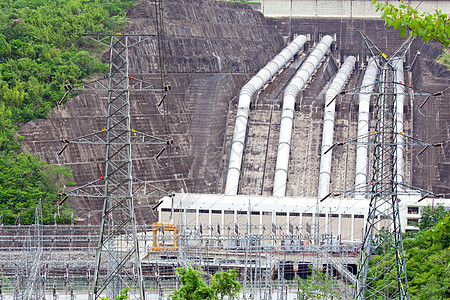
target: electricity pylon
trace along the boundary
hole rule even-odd
[[[44,292],[42,289],[42,280],[40,272],[42,264],[43,249],[42,218],[42,200],[40,199],[35,210],[35,223],[33,226],[33,236],[30,231],[30,236],[27,241],[26,249],[24,255],[24,259],[23,266],[27,267],[26,272],[28,276],[25,283],[24,292],[21,296],[25,299],[36,300],[44,298]]]
[[[138,91],[155,92],[161,95],[160,105],[170,87],[164,85],[160,88],[155,88],[153,84],[135,78],[129,74],[129,59],[128,54],[129,48],[142,42],[154,38],[154,35],[135,35],[119,34],[113,35],[89,35],[91,39],[109,47],[109,74],[102,79],[83,84],[79,90],[89,91],[100,90],[108,90],[108,102],[106,127],[97,132],[71,140],[64,140],[65,145],[59,154],[71,143],[99,144],[106,146],[104,175],[97,179],[66,194],[75,196],[98,197],[103,199],[103,208],[98,246],[96,252],[96,261],[91,299],[99,299],[106,290],[108,298],[114,298],[119,295],[120,291],[129,286],[128,296],[132,299],[145,299],[144,286],[138,242],[133,200],[136,196],[145,197],[168,194],[166,192],[155,187],[140,183],[137,179],[132,177],[132,163],[131,146],[137,144],[168,145],[172,143],[170,136],[163,138],[153,136],[140,132],[131,128],[130,111],[130,91]],[[75,90],[70,86],[66,86],[67,91]]]
[[[403,133],[397,129],[396,99],[398,86],[404,83],[397,82],[396,69],[397,65],[401,63],[414,38],[409,38],[389,58],[376,47],[365,34],[360,31],[366,44],[377,63],[380,70],[379,74],[376,110],[376,128],[372,133],[374,139],[374,158],[371,182],[370,203],[363,239],[356,284],[354,295],[353,299],[409,299],[408,285],[407,280],[397,193],[402,182],[397,182],[397,160],[404,158],[397,158],[397,146],[402,140]]]

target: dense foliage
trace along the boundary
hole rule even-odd
[[[211,283],[211,288],[218,299],[223,300],[226,296],[229,299],[233,299],[238,296],[238,294],[241,289],[242,288],[240,284],[237,280],[237,271],[234,269],[225,270],[216,272],[213,277]]]
[[[172,300],[203,300],[234,299],[238,294],[241,289],[241,287],[237,279],[237,272],[233,269],[226,270],[215,273],[210,284],[205,283],[202,277],[202,272],[195,270],[190,267],[186,268],[180,268],[176,271],[179,274],[182,285],[179,289],[174,291],[170,296]]]
[[[446,214],[443,218],[437,221],[435,225],[430,228],[425,228],[418,233],[414,238],[405,239],[404,243],[409,287],[411,296],[411,299],[450,299],[450,214]]]
[[[105,33],[117,31],[125,24],[125,10],[133,4],[134,0],[0,0],[0,214],[6,224],[15,224],[19,211],[22,224],[31,223],[37,201],[42,197],[44,208],[44,223],[53,222],[53,215],[58,209],[56,205],[58,191],[64,186],[71,183],[71,173],[67,168],[49,165],[30,155],[22,153],[20,140],[15,131],[18,125],[36,118],[44,118],[62,97],[64,93],[63,82],[67,80],[74,83],[98,73],[106,73],[109,66],[102,62],[100,55],[94,56],[88,53],[100,53],[101,49],[93,42],[81,36],[86,33]],[[66,221],[70,211],[64,206],[58,211],[62,221]]]
[[[15,224],[20,213],[20,224],[29,224],[34,222],[34,215],[36,206],[39,199],[43,200],[43,223],[48,224],[54,222],[54,214],[57,214],[57,221],[66,223],[70,221],[71,211],[64,207],[60,207],[59,214],[56,205],[58,199],[58,191],[64,186],[72,183],[70,180],[72,176],[69,170],[63,166],[49,165],[30,155],[0,154],[0,211],[3,216],[3,222],[6,224]]]
[[[445,48],[450,48],[450,29],[449,22],[450,18],[447,14],[436,8],[434,13],[420,12],[407,3],[402,0],[397,4],[385,2],[380,2],[373,0],[373,3],[376,7],[377,11],[381,11],[381,18],[385,20],[388,26],[392,26],[396,29],[399,29],[400,35],[403,36],[406,34],[406,29],[409,29],[411,34],[415,37],[422,37],[422,40],[426,41],[435,40],[443,44]]]
[[[434,226],[445,217],[448,213],[442,205],[439,205],[434,207],[428,206],[423,208],[421,212],[421,218],[420,218],[417,226],[419,227],[420,232],[422,232],[429,229]]]
[[[423,210],[423,215],[419,222],[420,231],[413,235],[404,239],[405,258],[410,298],[419,300],[426,299],[450,299],[450,214],[443,209],[442,205],[434,208],[428,207]],[[380,287],[386,285],[386,281],[393,279],[388,273],[386,276],[380,278],[377,284]],[[372,273],[382,272],[383,265],[376,265],[371,268]],[[378,261],[383,261],[383,264],[390,265],[393,263],[393,258],[382,260],[378,257]]]
[[[312,267],[312,274],[305,279],[298,277],[296,278],[298,283],[297,299],[301,300],[318,299],[343,299],[344,295],[339,291],[339,286],[337,282],[333,279],[332,275],[327,274],[323,273],[318,269]]]
[[[95,33],[109,31],[120,28],[125,22],[123,14],[124,9],[130,7],[133,1],[128,0],[33,0],[29,1],[17,0],[1,0],[0,5],[0,61],[1,65],[0,74],[0,101],[6,105],[11,111],[14,121],[25,122],[32,119],[45,117],[54,104],[63,97],[64,91],[62,84],[64,80],[77,81],[94,73],[107,71],[107,65],[101,63],[99,59],[92,56],[86,51],[81,49],[88,47],[92,48],[93,42],[80,38],[85,33]]]

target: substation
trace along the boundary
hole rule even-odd
[[[361,299],[361,283],[372,280],[360,272],[370,264],[372,236],[366,232],[393,232],[386,238],[401,243],[401,233],[415,229],[423,207],[441,205],[449,208],[450,121],[449,70],[434,61],[443,49],[439,44],[399,37],[397,32],[386,27],[366,1],[264,1],[255,5],[206,0],[142,1],[130,10],[128,26],[121,34],[89,37],[110,46],[105,58],[110,62],[111,72],[100,79],[67,89],[77,91],[77,95],[54,110],[48,119],[30,121],[19,130],[31,152],[49,162],[70,166],[77,184],[63,196],[77,214],[70,225],[42,225],[37,211],[35,225],[0,226],[0,299],[97,299],[104,296],[112,297],[125,287],[130,286],[129,299],[165,299],[181,285],[175,268],[190,266],[203,271],[206,282],[218,270],[236,268],[242,286],[241,299],[297,299],[296,277],[306,278],[314,267],[333,275],[345,299]],[[425,9],[436,6],[444,10],[450,6],[449,1],[422,1]],[[397,275],[401,286],[406,275],[401,270]],[[401,288],[392,298],[405,299]]]

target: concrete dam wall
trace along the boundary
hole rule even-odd
[[[300,18],[309,17],[332,18],[370,18],[379,19],[380,15],[376,10],[371,0],[259,0],[260,4],[254,7],[261,11],[267,17],[291,17]],[[404,1],[420,11],[434,12],[434,8],[439,8],[444,12],[450,11],[450,1],[446,0],[434,0],[414,1],[415,0]],[[394,3],[398,1],[388,1]]]
[[[360,85],[369,54],[356,28],[362,28],[383,52],[392,53],[403,41],[396,32],[385,28],[383,21],[368,19],[266,18],[246,4],[206,0],[166,0],[164,6],[165,52],[167,76],[172,88],[167,99],[169,108],[168,129],[174,140],[170,158],[163,155],[157,162],[154,158],[160,147],[140,146],[133,148],[133,177],[166,190],[194,193],[222,193],[223,187],[240,88],[298,34],[307,34],[309,38],[302,52],[267,85],[263,91],[252,99],[249,118],[248,137],[244,155],[243,172],[239,194],[270,195],[272,189],[281,114],[281,96],[285,87],[316,43],[326,34],[332,35],[335,41],[313,77],[299,96],[296,105],[291,159],[292,173],[289,177],[288,196],[315,196],[317,192],[324,96],[327,86],[346,56],[353,55],[357,58],[357,66],[346,88],[351,89]],[[60,138],[74,138],[105,128],[107,100],[106,93],[81,93],[52,112],[48,119],[34,120],[22,126],[19,130],[31,152],[49,162],[64,164],[73,169],[75,180],[79,186],[103,176],[105,150],[100,146],[72,145],[60,156],[55,155],[61,147]],[[136,92],[131,94],[132,128],[153,135],[161,136],[165,134],[164,118],[156,107],[158,96],[151,93]],[[159,83],[158,57],[156,41],[148,41],[130,51],[130,69],[136,78]],[[343,140],[356,135],[357,95],[346,95],[339,98],[336,107],[336,140]],[[332,190],[351,186],[354,174],[354,145],[334,149]],[[448,186],[448,156],[437,147],[429,159],[433,170],[409,181],[431,188]],[[128,12],[129,21],[126,33],[139,34],[156,33],[154,9],[151,1],[143,1]],[[430,82],[446,83],[445,79],[436,80],[434,76],[447,76],[445,71],[428,62],[420,54],[413,66],[414,75],[407,79],[407,84],[421,82],[424,87]],[[86,198],[70,198],[70,206],[78,211],[79,223],[89,219],[93,223],[99,220],[103,200]],[[412,107],[409,99],[406,106],[405,132],[421,134],[425,138],[442,129],[437,129],[450,118],[442,112],[440,118],[428,129],[419,131],[420,124],[411,125]],[[150,224],[156,217],[151,209],[158,198],[137,199],[136,214],[139,222]],[[415,41],[406,58],[405,66],[411,65],[418,50],[423,50],[421,41]],[[406,150],[409,160],[405,174],[411,174],[411,150]],[[449,102],[444,93],[442,105]],[[448,134],[448,130],[440,133],[437,137]]]

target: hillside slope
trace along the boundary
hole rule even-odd
[[[255,73],[284,46],[283,40],[272,26],[268,26],[262,14],[251,10],[247,5],[209,0],[166,0],[164,6],[165,54],[168,77],[172,88],[168,97],[169,109],[169,130],[174,139],[169,168],[159,167],[169,162],[167,157],[155,162],[154,155],[159,151],[160,147],[136,147],[133,151],[133,177],[156,185],[164,189],[180,192],[215,192],[221,158],[223,151],[223,138],[226,128],[228,108],[238,89],[251,75]],[[19,132],[24,138],[31,151],[49,162],[64,164],[73,169],[75,180],[79,186],[103,176],[104,149],[100,146],[72,145],[60,156],[55,155],[60,148],[60,138],[73,138],[91,133],[106,126],[106,93],[83,93],[72,99],[64,106],[53,111],[48,119],[33,120],[20,128]],[[131,97],[132,127],[140,131],[155,135],[164,135],[163,117],[156,108],[156,96],[149,93],[134,93]],[[158,83],[158,61],[156,41],[149,41],[130,50],[130,72],[137,78]],[[155,34],[155,10],[151,1],[145,1],[129,10],[127,34]],[[86,198],[71,198],[71,207],[77,210],[81,220],[91,217],[91,222],[96,222],[102,201]],[[156,199],[142,199],[137,206],[137,215],[141,222],[150,222],[154,219],[147,213]]]

